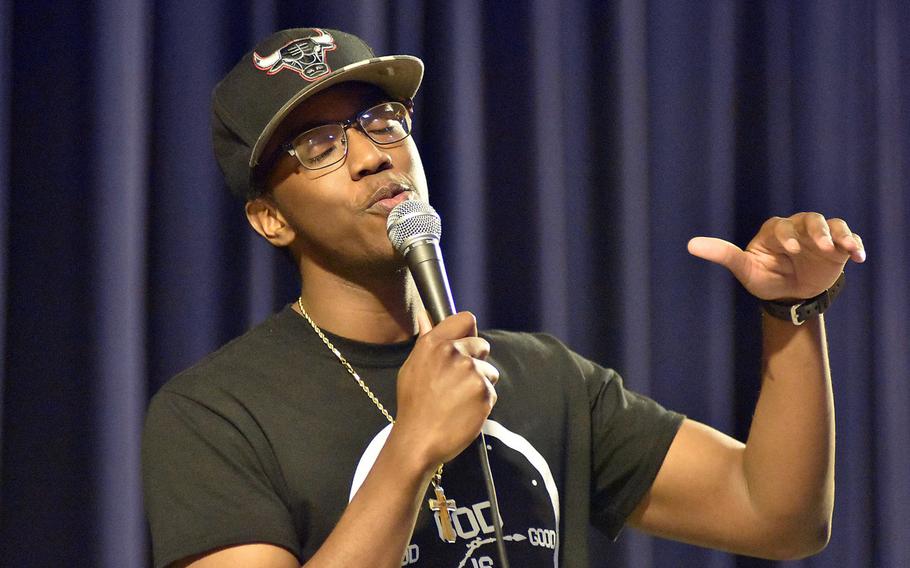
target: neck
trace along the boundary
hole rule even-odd
[[[408,270],[402,267],[392,272],[362,279],[355,282],[314,266],[302,270],[301,301],[307,312],[319,327],[334,334],[350,339],[372,343],[392,343],[407,340],[417,333],[417,313],[423,308]],[[299,310],[295,303],[295,310]]]

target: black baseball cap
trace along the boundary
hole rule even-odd
[[[407,55],[377,56],[363,40],[351,34],[335,30],[316,28],[295,28],[276,32],[261,42],[239,62],[213,90],[213,141],[215,154],[230,191],[245,200],[254,197],[262,191],[257,185],[257,168],[270,158],[262,154],[279,125],[289,114],[309,97],[340,82],[357,81],[376,85],[394,99],[412,99],[419,88],[423,74],[423,62],[416,57]]]

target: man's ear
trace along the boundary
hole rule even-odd
[[[267,196],[261,196],[248,201],[245,207],[246,214],[249,222],[254,229],[274,246],[279,247],[288,246],[295,238],[295,232],[285,219],[272,199]]]

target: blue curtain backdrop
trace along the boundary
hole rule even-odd
[[[427,74],[417,105],[416,136],[445,230],[443,244],[458,306],[475,312],[484,326],[554,332],[583,354],[621,370],[632,388],[725,431],[744,437],[758,389],[758,307],[724,270],[687,256],[686,240],[697,234],[722,236],[744,245],[766,217],[810,209],[845,218],[867,243],[869,262],[848,269],[848,287],[827,317],[837,411],[837,496],[832,542],[821,555],[794,566],[910,566],[910,475],[908,275],[910,268],[910,33],[910,4],[901,0],[792,2],[535,0],[526,2],[324,1],[317,2],[130,0],[72,1],[17,0],[0,3],[0,347],[3,357],[0,411],[0,565],[146,566],[148,546],[140,492],[139,439],[147,399],[164,381],[295,297],[295,281],[287,263],[247,228],[240,204],[226,193],[210,150],[209,95],[213,85],[258,38],[277,28],[316,25],[349,30],[366,38],[381,53],[413,53],[426,60]],[[627,533],[614,545],[595,534],[597,566],[765,566],[771,564]]]

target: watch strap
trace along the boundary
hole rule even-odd
[[[762,301],[762,307],[765,312],[776,318],[791,322],[795,325],[801,325],[808,320],[825,312],[840,292],[845,281],[845,275],[843,271],[838,278],[830,288],[814,297],[795,303],[772,301]]]

